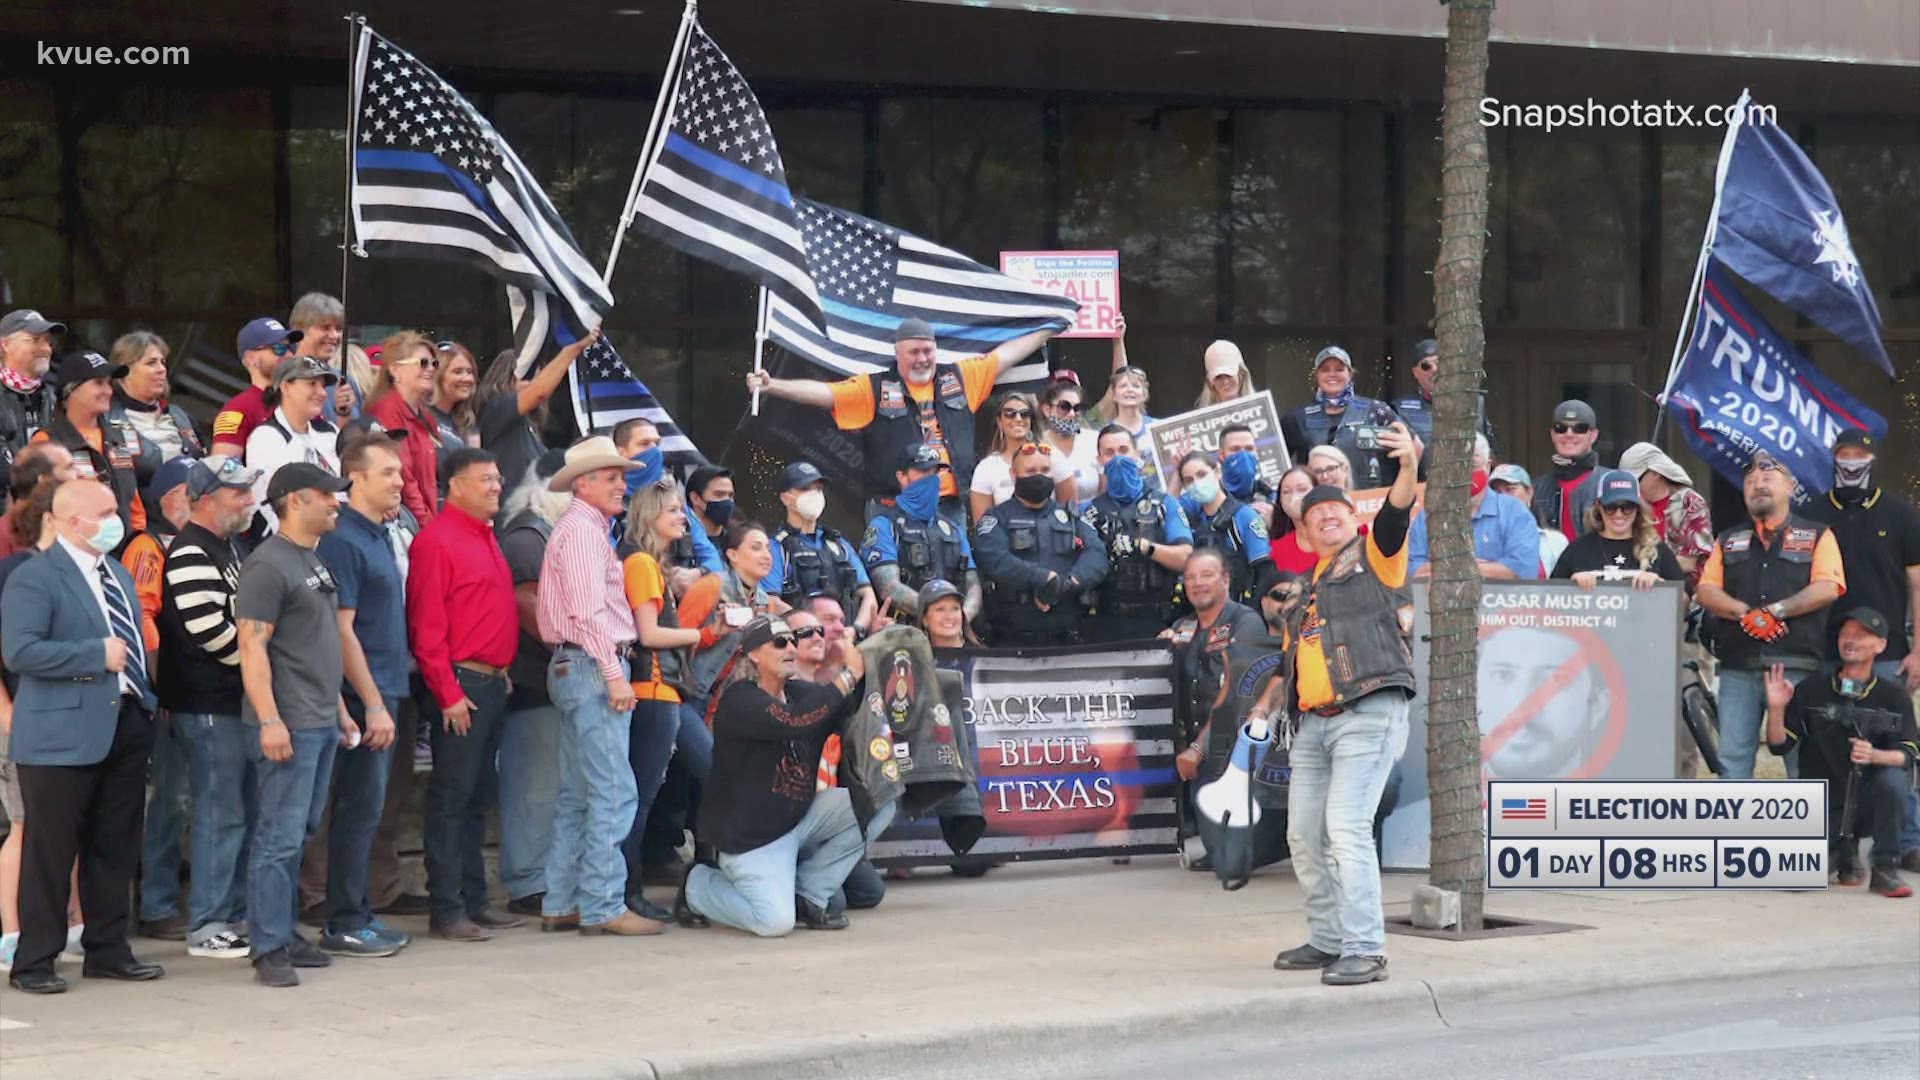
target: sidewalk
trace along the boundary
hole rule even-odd
[[[881,1055],[905,1068],[918,1055],[992,1043],[999,1054],[1029,1046],[1058,1051],[1087,1040],[1193,1031],[1244,1021],[1276,1024],[1336,1009],[1415,1008],[1501,991],[1548,994],[1861,963],[1920,963],[1920,902],[1881,899],[1860,888],[1807,892],[1495,893],[1491,913],[1592,926],[1594,930],[1460,944],[1390,935],[1391,981],[1362,988],[1323,988],[1314,975],[1272,971],[1272,954],[1303,939],[1299,891],[1287,869],[1269,870],[1233,894],[1159,856],[1120,866],[1095,861],[1007,866],[976,882],[930,871],[891,886],[881,909],[854,913],[852,929],[763,942],[729,930],[672,930],[658,939],[608,940],[516,930],[479,945],[428,940],[423,920],[398,920],[421,939],[397,959],[340,960],[289,992],[258,989],[245,962],[189,959],[180,944],[137,940],[140,957],[167,965],[166,979],[140,986],[85,980],[64,964],[72,991],[45,999],[0,989],[0,1075],[43,1079],[170,1077],[387,1080],[451,1076],[639,1077],[832,1075],[859,1058]],[[1403,914],[1416,875],[1387,876],[1388,915]]]

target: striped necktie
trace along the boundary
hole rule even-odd
[[[151,693],[146,669],[143,638],[132,605],[112,571],[107,559],[102,558],[97,565],[110,618],[110,626],[114,635],[122,639],[127,645],[127,661],[121,673],[131,682],[135,690],[143,699]]]

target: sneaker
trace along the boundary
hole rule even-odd
[[[10,972],[12,963],[17,949],[19,934],[17,931],[0,935],[0,971]]]
[[[59,955],[59,959],[75,963],[83,963],[86,958],[82,938],[85,927],[83,923],[69,926],[66,943],[63,950]]]
[[[290,959],[289,949],[283,947],[267,953],[253,960],[256,981],[265,986],[278,988],[293,987],[300,985],[300,979]]]
[[[1340,958],[1338,954],[1321,950],[1309,943],[1279,953],[1276,957],[1273,965],[1276,970],[1325,970]]]
[[[297,968],[322,968],[329,967],[332,961],[330,956],[296,933],[286,948],[291,964]]]
[[[1875,894],[1890,898],[1903,898],[1912,896],[1913,890],[1902,879],[1896,868],[1891,865],[1874,867],[1872,871],[1870,889]]]
[[[844,914],[837,914],[831,911],[831,903],[824,909],[796,894],[795,899],[795,921],[798,926],[811,930],[830,931],[846,929],[851,923]]]
[[[250,943],[246,937],[229,929],[222,929],[189,942],[187,950],[189,956],[209,958],[230,959],[246,957],[250,952]]]
[[[412,943],[413,939],[410,934],[396,928],[392,928],[376,917],[369,921],[367,928],[379,937],[391,942],[398,948],[404,949]]]
[[[1327,985],[1359,985],[1387,979],[1387,959],[1383,956],[1348,955],[1339,957],[1322,972],[1321,981]]]
[[[340,933],[324,933],[319,940],[319,947],[325,953],[359,957],[387,957],[396,954],[401,947],[368,928],[364,927],[357,930]]]

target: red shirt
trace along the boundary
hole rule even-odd
[[[250,385],[227,401],[216,415],[213,424],[213,438],[216,443],[235,443],[244,448],[253,430],[268,419],[272,411],[265,403],[262,389],[255,385]]]
[[[1318,555],[1311,549],[1303,550],[1298,542],[1299,537],[1297,528],[1271,540],[1270,557],[1276,570],[1299,574],[1311,574],[1317,566]]]
[[[423,526],[435,519],[438,508],[438,483],[436,473],[437,447],[431,421],[410,407],[399,393],[390,391],[368,405],[365,412],[380,423],[390,437],[399,442],[403,479],[403,502]]]
[[[423,528],[410,546],[406,593],[406,620],[410,646],[425,681],[443,708],[458,703],[464,696],[452,667],[459,661],[474,661],[504,669],[513,661],[518,641],[518,614],[511,572],[493,534],[492,522],[474,517],[448,502],[437,517]]]

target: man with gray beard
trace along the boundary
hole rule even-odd
[[[548,482],[564,464],[564,450],[549,450],[536,460],[509,498],[503,510],[500,545],[513,578],[520,630],[518,647],[509,671],[512,686],[499,756],[500,878],[510,898],[509,909],[514,914],[540,916],[545,887],[545,857],[550,842],[559,775],[558,749],[563,716],[548,696],[546,670],[551,653],[538,634],[537,601],[541,565],[553,524],[571,501],[571,493],[548,491]]]

